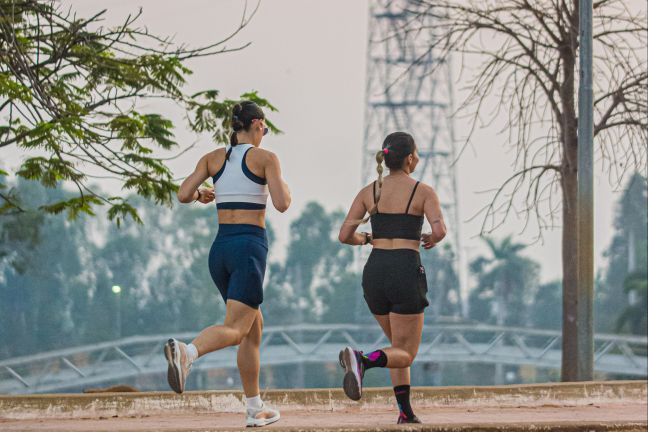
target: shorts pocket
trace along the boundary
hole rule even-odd
[[[427,294],[428,290],[427,283],[427,279],[425,269],[423,265],[418,265],[417,285],[418,291],[423,307],[428,307],[429,303],[427,299]]]

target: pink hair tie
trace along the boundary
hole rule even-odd
[[[384,154],[387,155],[389,153],[389,149],[388,148],[384,148],[386,149],[383,149]]]

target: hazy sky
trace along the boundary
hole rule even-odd
[[[248,90],[257,90],[281,110],[271,118],[286,133],[279,136],[268,136],[262,145],[278,154],[282,162],[284,174],[293,194],[293,205],[285,215],[269,209],[268,217],[277,230],[280,257],[288,236],[288,226],[309,200],[318,200],[328,209],[347,208],[360,187],[368,13],[368,0],[264,0],[252,21],[229,45],[253,43],[243,51],[192,61],[193,73],[189,85],[192,90],[218,88],[226,97],[235,97]],[[244,1],[236,0],[167,2],[151,0],[68,0],[83,17],[106,7],[109,11],[107,24],[119,23],[128,14],[143,8],[141,23],[157,34],[174,35],[177,41],[198,45],[222,39],[238,26]],[[498,136],[495,127],[478,132],[479,143],[465,152],[458,165],[462,219],[461,229],[469,260],[485,249],[477,237],[482,220],[466,221],[489,201],[491,195],[482,191],[495,188],[510,175],[514,154],[503,147],[505,136]],[[600,254],[608,245],[612,234],[613,204],[618,198],[597,165],[595,184],[595,229],[596,269],[604,264]],[[542,263],[542,281],[558,278],[561,272],[560,229],[545,233],[545,240],[528,248],[525,254]],[[215,146],[203,137],[195,148],[170,165],[178,177],[189,174],[199,157]],[[496,235],[514,234],[519,242],[530,242],[534,232],[519,234],[524,221],[512,219]],[[179,127],[175,135],[184,146],[195,142],[197,137]],[[13,168],[21,158],[12,148],[2,164]],[[456,120],[457,131],[465,130],[465,122]]]

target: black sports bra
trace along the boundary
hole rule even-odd
[[[379,213],[376,206],[376,212],[370,218],[372,230],[372,237],[375,239],[397,239],[420,240],[424,219],[423,215],[417,216],[408,213],[413,197],[420,182],[417,182],[414,187],[409,199],[405,213],[401,214],[395,213]],[[374,203],[376,203],[376,184],[374,181],[373,188]]]

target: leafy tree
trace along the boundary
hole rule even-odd
[[[531,305],[530,312],[531,323],[534,328],[559,330],[561,326],[562,309],[561,284],[560,280],[540,285],[533,301]]]
[[[207,259],[217,225],[215,210],[210,206],[177,206],[170,210],[162,211],[141,198],[134,201],[145,222],[144,226],[131,226],[121,229],[111,225],[107,226],[108,241],[97,250],[97,263],[111,283],[96,288],[108,291],[114,283],[123,288],[119,298],[122,318],[122,336],[181,331],[192,331],[213,323],[224,316],[224,307],[208,271]],[[112,310],[116,307],[113,298]]]
[[[320,320],[325,323],[356,323],[366,321],[370,317],[370,313],[364,301],[362,294],[361,275],[350,271],[346,271],[341,273],[337,273],[327,284],[323,284],[317,289],[322,302],[324,311]]]
[[[161,99],[183,107],[188,113],[190,127],[197,132],[210,132],[217,143],[224,143],[229,126],[229,113],[235,101],[220,98],[217,90],[204,91],[194,95],[185,94],[184,85],[191,72],[186,63],[191,59],[239,50],[248,45],[229,48],[225,44],[248,24],[256,9],[248,16],[246,9],[238,28],[224,40],[196,48],[175,44],[171,38],[161,37],[136,24],[142,12],[126,17],[121,25],[107,28],[101,25],[106,9],[88,18],[82,18],[56,1],[20,0],[0,0],[0,116],[0,148],[18,147],[27,156],[14,174],[52,188],[68,183],[74,187],[75,193],[52,203],[35,203],[39,209],[52,213],[66,212],[73,218],[81,214],[93,215],[97,206],[108,205],[107,216],[119,224],[126,216],[141,221],[134,207],[124,196],[131,192],[160,204],[171,204],[176,187],[171,173],[160,153],[179,148],[173,137],[173,121],[158,112],[146,112],[139,107],[141,102]],[[20,196],[0,182],[0,207],[3,211],[26,210]],[[91,184],[92,178],[117,178],[125,193],[110,196]],[[242,96],[270,109],[275,108],[253,92]]]
[[[143,198],[130,197],[144,221],[144,226],[129,225],[120,229],[104,220],[92,220],[82,216],[72,224],[62,215],[38,214],[40,230],[39,240],[21,254],[20,265],[15,264],[14,255],[6,254],[0,261],[0,357],[7,357],[84,343],[90,343],[132,335],[195,330],[222,319],[225,308],[207,270],[207,255],[216,230],[216,214],[212,206],[187,206],[162,210]],[[30,202],[49,202],[66,198],[64,188],[48,189],[37,183],[21,180],[13,187]],[[3,217],[1,222],[7,227],[20,227],[32,221],[32,212],[21,212]],[[11,250],[25,241],[18,234],[4,237],[0,244],[3,250]],[[123,289],[118,296],[110,288],[118,284]]]
[[[393,36],[428,35],[429,50],[440,65],[450,61],[452,55],[481,62],[476,68],[465,72],[462,81],[468,83],[468,95],[458,110],[471,118],[468,141],[479,126],[503,118],[506,122],[507,142],[515,151],[514,173],[501,184],[484,210],[483,233],[490,233],[504,223],[511,214],[523,214],[529,223],[535,221],[541,235],[543,229],[554,227],[557,214],[562,215],[563,319],[563,381],[577,379],[576,359],[578,262],[577,237],[577,164],[579,152],[577,134],[577,91],[579,35],[579,1],[473,0],[418,0],[404,5],[407,20]],[[594,141],[612,183],[619,184],[634,170],[645,171],[648,134],[648,95],[645,90],[648,80],[645,3],[632,5],[622,0],[594,1],[593,15],[594,67]],[[498,100],[495,109],[485,112],[492,96]]]
[[[266,284],[264,288],[264,302],[261,307],[264,315],[265,322],[269,325],[281,325],[294,323],[296,320],[298,304],[295,300],[297,296],[292,285],[287,282],[287,271],[286,267],[283,263],[273,262],[269,262],[266,271]]]
[[[620,332],[627,326],[631,333],[645,336],[648,332],[648,271],[644,269],[630,274],[624,282],[624,293],[629,296],[634,294],[634,298],[621,314],[617,321],[616,330]]]
[[[86,240],[83,224],[70,224],[60,217],[25,212],[7,216],[2,220],[3,234],[1,249],[14,251],[0,260],[0,339],[4,348],[0,351],[0,355],[5,356],[57,348],[63,345],[75,344],[80,340],[72,318],[75,308],[72,298],[83,295],[85,288],[84,252],[76,246]],[[65,191],[57,190],[48,191],[31,182],[22,181],[16,186],[30,202],[38,202],[65,199]],[[23,227],[38,222],[37,238],[31,229]]]
[[[527,245],[515,243],[510,235],[498,242],[490,238],[484,239],[489,248],[490,256],[482,256],[475,259],[471,264],[471,270],[479,281],[477,287],[472,292],[469,300],[470,304],[471,318],[500,325],[521,325],[525,323],[525,309],[533,298],[537,286],[539,267],[537,263],[519,254]]]
[[[421,259],[422,263],[426,269],[429,302],[431,307],[431,314],[427,315],[432,319],[438,319],[442,317],[451,317],[461,315],[461,306],[459,302],[460,297],[459,290],[459,279],[455,269],[454,264],[456,257],[451,244],[443,244],[427,251],[421,251]]]
[[[604,332],[612,332],[617,330],[618,319],[630,305],[628,295],[639,279],[641,274],[646,272],[648,267],[648,190],[646,178],[636,173],[628,182],[622,196],[617,204],[616,215],[614,225],[615,233],[605,254],[608,259],[608,267],[602,283],[598,311],[596,318],[598,330]],[[641,296],[641,288],[634,294]]]
[[[264,313],[268,323],[277,324],[308,322],[356,322],[366,310],[363,301],[360,275],[353,271],[355,249],[341,244],[337,241],[337,231],[344,218],[344,214],[340,211],[327,212],[321,205],[315,202],[308,202],[301,215],[291,223],[290,238],[287,257],[284,263],[271,263],[268,272],[268,282],[265,288],[265,297],[272,300],[264,304]]]
[[[285,280],[292,288],[293,302],[295,306],[294,322],[316,322],[321,312],[321,304],[316,297],[317,275],[324,271],[328,279],[331,261],[331,257],[341,248],[333,232],[339,227],[334,225],[331,217],[319,203],[309,201],[300,216],[293,221],[290,226],[290,237],[285,264]]]
[[[327,244],[326,253],[322,255],[322,262],[319,274],[319,281],[315,292],[322,307],[321,321],[329,323],[351,323],[364,322],[371,319],[362,293],[361,274],[357,273],[354,268],[356,253],[361,253],[361,249],[341,244],[337,238],[338,231],[345,218],[345,214],[341,211],[334,211],[326,215],[330,221],[330,230],[325,240]]]

